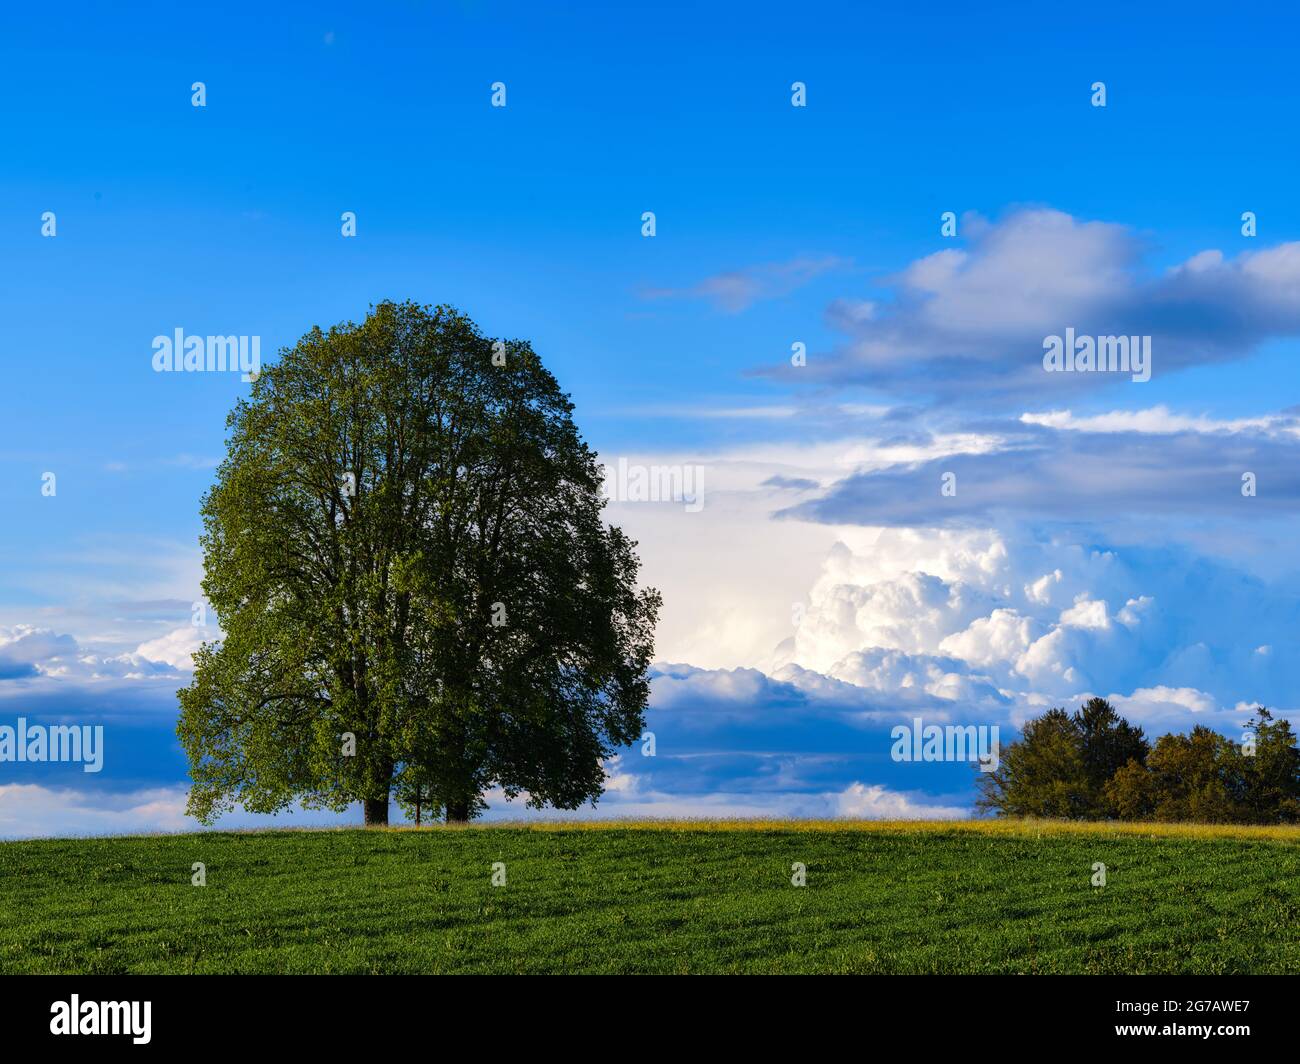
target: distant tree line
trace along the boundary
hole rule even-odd
[[[1094,697],[1073,714],[1056,707],[1025,725],[1022,739],[1001,750],[997,771],[979,774],[977,809],[1001,816],[1029,816],[1086,820],[1106,819],[1271,824],[1300,822],[1300,752],[1288,720],[1276,720],[1261,706],[1243,726],[1243,742],[1237,743],[1200,724],[1188,734],[1165,734],[1151,746],[1140,729],[1122,718],[1106,700]]]

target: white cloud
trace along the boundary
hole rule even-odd
[[[1066,626],[1106,631],[1111,627],[1105,600],[1091,600],[1085,593],[1077,597],[1073,606],[1063,611],[1060,616],[1060,624]]]
[[[1025,586],[1024,591],[1026,598],[1038,605],[1050,605],[1054,586],[1060,584],[1062,577],[1062,571],[1058,568]]]
[[[1141,688],[1126,696],[1112,693],[1109,700],[1118,707],[1138,718],[1149,715],[1154,707],[1175,706],[1193,713],[1205,713],[1214,711],[1217,707],[1215,700],[1210,696],[1193,688],[1173,688],[1162,685],[1150,688]]]
[[[968,817],[970,812],[969,808],[937,805],[916,801],[903,794],[891,791],[880,785],[870,786],[855,782],[835,797],[838,816],[857,819],[952,819]]]
[[[159,638],[142,643],[135,651],[136,656],[147,661],[164,663],[179,671],[193,671],[192,657],[203,643],[220,639],[220,633],[212,628],[191,625],[178,628]]]
[[[1042,426],[1060,431],[1072,431],[1096,433],[1133,433],[1165,435],[1187,432],[1206,434],[1279,431],[1294,435],[1300,433],[1294,418],[1281,415],[1228,419],[1218,419],[1203,415],[1190,415],[1173,412],[1165,404],[1136,410],[1118,410],[1090,416],[1076,416],[1068,409],[1034,413],[1025,413],[1020,416],[1021,423]]]
[[[1041,634],[1041,625],[1032,618],[1022,615],[1012,608],[996,608],[989,616],[977,618],[963,631],[945,638],[940,644],[940,650],[978,666],[987,666],[1011,661],[1020,657]]]
[[[59,668],[60,662],[74,658],[77,651],[76,641],[67,635],[60,635],[50,630],[22,624],[11,627],[0,627],[0,679],[36,675],[43,671]]]
[[[87,792],[28,784],[0,784],[0,838],[17,838],[72,834],[82,836],[192,830],[196,823],[185,816],[186,787],[157,787],[120,794],[103,791]]]
[[[72,635],[25,624],[0,628],[0,679],[97,680],[137,680],[175,677],[192,670],[192,653],[202,641],[220,639],[220,631],[211,627],[182,627],[140,645],[135,651],[116,654],[102,652],[83,646]]]
[[[1300,243],[1288,243],[1227,258],[1215,249],[1199,252],[1171,270],[1156,271],[1143,262],[1148,248],[1140,234],[1121,224],[1082,220],[1048,208],[1024,208],[993,222],[968,215],[961,228],[967,246],[942,250],[914,261],[886,280],[893,298],[876,301],[871,314],[863,314],[855,297],[832,302],[828,318],[849,337],[839,350],[821,353],[798,371],[785,366],[769,371],[775,376],[807,382],[863,383],[878,391],[914,396],[936,396],[962,403],[1013,403],[1025,395],[1068,394],[1115,385],[1116,374],[1044,374],[1041,362],[1043,339],[1071,327],[1084,334],[1151,336],[1155,373],[1162,375],[1192,366],[1245,358],[1267,340],[1300,334]]]

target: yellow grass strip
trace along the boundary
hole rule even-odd
[[[868,820],[690,819],[647,819],[508,821],[497,821],[451,826],[450,830],[488,830],[500,828],[552,831],[772,831],[822,833],[847,832],[884,833],[963,833],[988,836],[1129,836],[1182,839],[1252,839],[1300,844],[1300,825],[1251,825],[1136,822],[1096,822],[1026,819],[932,820]],[[405,824],[387,829],[396,831],[417,830]],[[431,829],[448,830],[447,824],[433,824]]]

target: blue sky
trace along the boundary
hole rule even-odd
[[[94,4],[6,10],[0,42],[4,166],[0,170],[0,278],[9,329],[0,428],[0,717],[107,722],[110,747],[104,772],[0,764],[0,834],[178,827],[185,768],[171,734],[199,590],[198,499],[211,479],[239,378],[152,372],[152,337],[172,332],[260,335],[264,355],[385,298],[455,303],[492,335],[528,338],[575,399],[579,426],[605,458],[703,467],[705,508],[615,501],[609,514],[641,540],[647,578],[666,594],[651,722],[659,753],[619,759],[602,813],[959,814],[973,798],[970,765],[901,765],[889,760],[888,728],[913,714],[1013,727],[1046,705],[1112,694],[1153,733],[1203,720],[1232,734],[1247,702],[1295,710],[1297,353],[1300,319],[1294,18],[1274,6],[1182,7],[1177,15],[1103,3],[1069,13],[1038,5],[570,5],[561,13],[497,2],[107,10]],[[1041,338],[1069,327],[1153,336],[1152,381],[1042,374]],[[1258,496],[1240,496],[1240,472],[1259,475]],[[938,497],[943,472],[957,473],[958,496]],[[340,236],[341,212],[357,213],[357,237]],[[807,345],[808,366],[789,367],[791,343]],[[940,236],[942,212],[959,216],[957,237]],[[791,107],[792,82],[807,84],[807,107]],[[641,212],[656,212],[656,236],[641,236]],[[192,82],[205,82],[207,106],[191,107]],[[506,83],[507,107],[489,105],[495,81]],[[41,237],[44,211],[56,213],[57,237]],[[41,495],[42,473],[57,474],[57,497]],[[1107,106],[1091,106],[1093,82],[1106,82]],[[1257,214],[1257,236],[1242,235],[1242,212]]]

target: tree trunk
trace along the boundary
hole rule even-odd
[[[448,824],[459,823],[468,823],[469,819],[470,801],[466,798],[448,800],[446,807],[446,820]]]
[[[363,803],[364,813],[364,822],[366,827],[379,826],[387,826],[389,822],[389,800],[387,795],[380,799],[365,799]]]
[[[417,795],[415,802],[415,827],[421,827],[421,801],[419,796]]]

